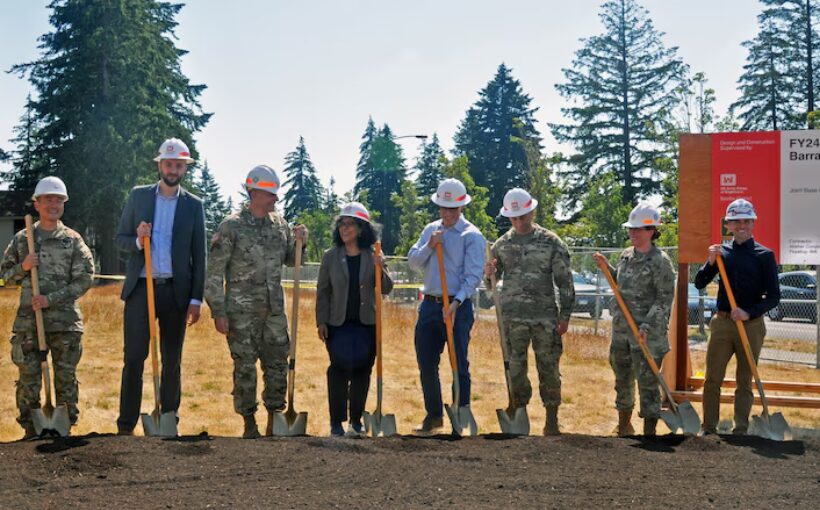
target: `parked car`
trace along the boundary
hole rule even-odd
[[[608,308],[609,298],[612,292],[605,279],[601,279],[600,286],[595,283],[591,283],[582,275],[573,271],[573,280],[575,291],[575,301],[573,309],[573,313],[588,313],[593,318],[600,318],[605,308]]]
[[[700,292],[692,282],[688,286],[688,324],[699,324],[699,310],[701,298]],[[704,322],[708,324],[711,319],[717,312],[717,300],[704,294],[703,298],[703,316]]]
[[[816,271],[792,271],[779,274],[779,280],[781,296],[781,302],[767,313],[769,318],[775,321],[780,321],[787,317],[807,319],[814,323],[817,318],[817,292]]]

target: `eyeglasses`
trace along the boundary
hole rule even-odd
[[[643,227],[631,227],[627,229],[630,231],[641,231],[639,230],[647,231],[651,231],[655,230],[655,227],[649,226],[645,226]]]

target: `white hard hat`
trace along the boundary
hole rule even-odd
[[[365,221],[369,223],[371,222],[370,216],[367,210],[364,205],[358,202],[351,202],[345,204],[341,207],[340,216],[357,218]]]
[[[448,208],[452,208],[465,206],[470,203],[471,197],[466,192],[466,188],[462,182],[452,177],[441,182],[438,187],[436,192],[431,197],[431,201],[438,206]]]
[[[176,138],[170,138],[163,142],[159,149],[159,155],[153,159],[158,162],[164,159],[179,159],[184,160],[189,164],[195,161],[191,156],[189,149],[184,142]]]
[[[500,214],[505,217],[512,218],[522,216],[534,210],[538,206],[538,201],[532,198],[530,194],[525,190],[520,188],[513,188],[506,193],[503,200],[503,206],[500,210]]]
[[[40,180],[36,186],[33,195],[33,199],[37,199],[39,196],[52,194],[64,197],[65,201],[68,201],[68,197],[66,185],[64,183],[59,177],[53,176],[49,176]]]
[[[630,228],[638,228],[648,226],[660,226],[662,223],[659,209],[646,202],[641,202],[631,210],[628,221],[622,224],[623,227]]]
[[[265,165],[257,165],[248,174],[245,183],[246,190],[256,189],[264,191],[277,196],[280,185],[280,181],[277,175],[273,169]]]
[[[726,210],[725,220],[736,220],[745,219],[756,220],[757,218],[753,204],[747,200],[743,199],[737,199],[730,203]]]

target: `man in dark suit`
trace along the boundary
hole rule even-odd
[[[162,413],[177,412],[180,402],[181,356],[186,327],[198,321],[203,297],[206,262],[204,212],[201,200],[180,186],[189,164],[194,162],[185,143],[172,137],[163,143],[157,157],[160,179],[157,184],[133,187],[121,216],[117,236],[118,247],[129,254],[126,277],[121,297],[124,301],[124,365],[122,377],[118,431],[119,435],[132,435],[140,413],[144,362],[149,352],[149,328],[143,246],[143,238],[150,237],[156,311],[160,332],[160,348],[162,364],[160,402]]]

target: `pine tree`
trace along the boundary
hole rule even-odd
[[[441,147],[437,136],[434,132],[430,143],[423,143],[422,148],[415,167],[417,173],[416,180],[416,195],[425,200],[422,205],[432,215],[437,214],[438,207],[429,200],[430,196],[435,193],[442,178],[442,169],[446,160],[444,152]]]
[[[552,181],[551,159],[544,157],[536,140],[513,137],[513,141],[521,145],[526,153],[528,173],[525,187],[530,194],[539,204],[535,211],[534,222],[545,228],[554,230],[558,224],[555,217],[556,207],[560,192]],[[504,225],[508,225],[505,220]]]
[[[382,245],[385,254],[393,254],[398,244],[400,227],[399,212],[390,199],[393,193],[400,192],[401,184],[406,178],[407,171],[402,149],[393,139],[394,135],[386,123],[366,144],[362,144],[362,155],[354,191],[361,196],[365,192],[370,205],[369,209],[371,213],[377,212],[383,227]],[[372,124],[368,123],[368,131]]]
[[[760,31],[755,39],[742,43],[749,52],[743,74],[739,80],[742,96],[731,107],[741,121],[743,130],[780,129],[799,129],[811,124],[808,119],[808,114],[816,109],[815,100],[820,89],[820,38],[815,28],[820,22],[820,3],[816,0],[761,0],[765,8],[758,17]]]
[[[599,182],[618,184],[622,202],[629,204],[638,198],[657,193],[662,175],[654,162],[665,156],[666,146],[658,140],[658,131],[665,123],[676,102],[673,92],[678,83],[683,63],[676,57],[676,48],[666,48],[661,41],[661,33],[655,29],[647,11],[632,0],[610,0],[603,5],[600,15],[605,33],[584,40],[584,46],[576,52],[572,67],[563,70],[567,82],[556,85],[557,90],[572,105],[561,110],[571,123],[550,125],[558,142],[573,144],[578,152],[565,160],[569,165],[563,176],[566,186],[565,204],[572,210],[590,188],[597,176],[610,173],[616,178]]]
[[[418,194],[416,185],[409,180],[405,180],[401,186],[401,191],[392,195],[390,199],[399,212],[400,224],[400,242],[395,251],[397,255],[405,256],[418,239],[423,229],[431,220],[433,216],[425,206],[430,201],[428,196]]]
[[[319,209],[322,204],[323,188],[316,174],[316,170],[307,151],[303,137],[300,136],[296,149],[286,156],[284,173],[287,177],[285,184],[287,188],[284,198],[285,217],[290,221],[297,217],[301,211]]]
[[[38,181],[42,176],[47,165],[39,147],[38,139],[40,130],[31,99],[30,94],[27,98],[24,113],[21,117],[18,124],[14,129],[15,137],[10,141],[16,145],[13,151],[5,157],[12,162],[13,170],[2,177],[9,182],[12,190],[20,193],[25,196],[31,196]]]
[[[185,141],[197,157],[192,135],[208,122],[210,115],[202,112],[198,101],[205,85],[192,85],[182,73],[180,61],[185,52],[174,45],[175,18],[183,5],[149,0],[54,0],[48,5],[52,12],[49,21],[55,30],[40,37],[41,57],[36,61],[15,66],[12,70],[29,79],[37,94],[31,103],[38,132],[34,151],[41,156],[36,175],[56,174],[65,181],[72,199],[65,213],[66,223],[83,233],[99,257],[102,272],[117,271],[119,258],[112,242],[119,215],[99,212],[119,211],[132,185],[153,181],[157,178],[156,164],[151,161],[162,141],[173,136]]]
[[[520,82],[512,77],[511,69],[502,63],[491,81],[479,93],[479,99],[467,112],[454,138],[456,155],[466,155],[469,159],[469,167],[476,184],[489,190],[488,211],[494,216],[501,206],[505,192],[510,188],[523,186],[527,178],[527,157],[522,146],[513,142],[513,137],[530,139],[540,143],[540,135],[535,126],[534,114],[538,109],[530,106],[531,98],[523,92]]]
[[[222,221],[231,211],[231,206],[223,200],[218,183],[214,179],[209,166],[206,160],[200,168],[199,177],[196,182],[196,187],[203,201],[205,216],[206,231],[209,240]]]

